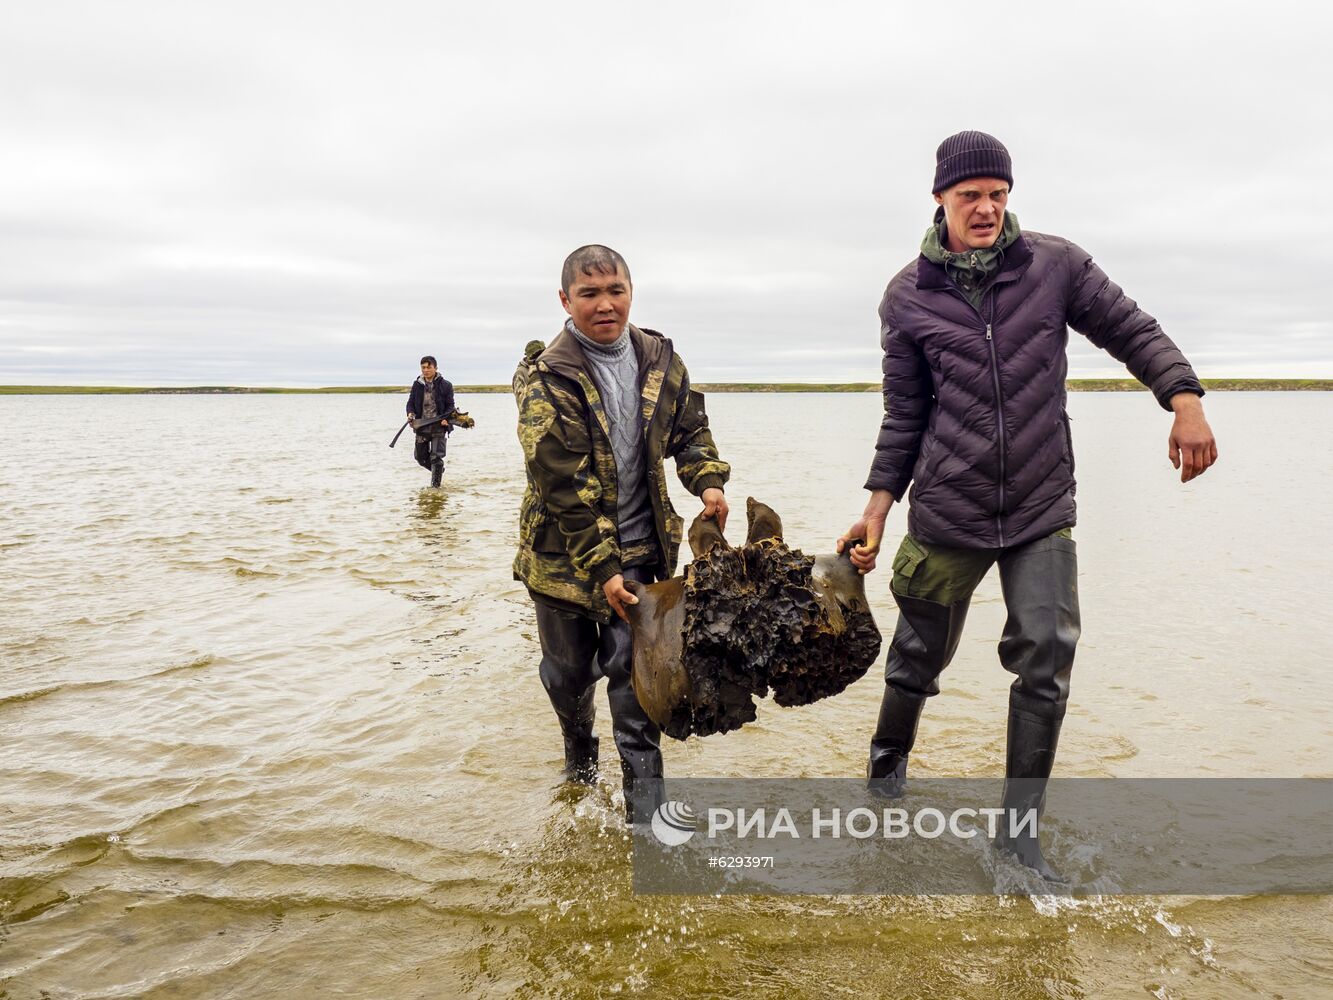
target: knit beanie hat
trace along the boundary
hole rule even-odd
[[[1013,188],[1013,180],[1010,156],[1005,146],[992,136],[978,131],[963,131],[944,140],[937,149],[937,164],[932,192],[936,194],[964,180],[975,177],[995,177],[1007,181]]]

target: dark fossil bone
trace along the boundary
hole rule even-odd
[[[640,602],[630,608],[633,642],[634,687],[647,714],[669,735],[678,739],[733,730],[756,718],[755,698],[771,693],[780,706],[804,705],[839,693],[862,676],[878,655],[881,638],[866,600],[863,577],[852,567],[847,554],[810,557],[788,547],[782,539],[782,520],[771,508],[750,498],[747,503],[749,529],[745,545],[731,549],[713,522],[696,519],[688,534],[694,558],[683,577],[633,588]]]

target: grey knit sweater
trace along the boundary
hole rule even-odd
[[[638,383],[638,360],[627,326],[613,343],[604,345],[595,342],[580,332],[570,320],[565,325],[583,349],[594,382],[600,394],[611,431],[611,441],[617,469],[617,525],[620,542],[624,544],[650,538],[654,530],[651,503],[646,487],[646,468],[640,394]]]

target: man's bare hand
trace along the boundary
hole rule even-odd
[[[853,547],[850,556],[851,562],[862,576],[874,570],[882,541],[888,512],[894,502],[891,494],[885,490],[872,491],[871,498],[862,516],[837,540],[836,549],[840,555],[848,543],[856,539],[863,539],[863,543]]]
[[[1169,458],[1174,468],[1181,470],[1181,483],[1187,482],[1201,475],[1218,460],[1218,452],[1215,438],[1204,415],[1201,400],[1195,393],[1181,392],[1173,396],[1170,401],[1175,417],[1169,440]]]
[[[625,577],[621,574],[617,574],[608,580],[603,586],[604,595],[614,612],[622,619],[628,622],[628,617],[625,609],[626,605],[634,605],[638,603],[638,598],[625,587]]]
[[[701,516],[705,519],[717,518],[719,531],[724,531],[729,512],[729,508],[723,491],[718,488],[709,488],[704,490],[701,496],[704,506]]]

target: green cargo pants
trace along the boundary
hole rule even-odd
[[[965,549],[921,542],[906,535],[893,560],[892,590],[901,613],[886,665],[886,683],[917,699],[938,693],[937,679],[956,651],[972,594],[990,568],[998,563],[1008,616],[998,650],[1003,668],[1017,675],[1012,691],[1014,703],[1044,715],[1063,714],[1075,648],[1080,631],[1077,592],[1076,548],[1069,527],[1021,546],[996,549]]]
[[[926,544],[905,535],[892,563],[893,575],[891,586],[896,595],[918,598],[948,605],[970,598],[984,576],[1006,550],[1002,549],[968,549]],[[1072,528],[1063,528],[1049,537],[1072,540]]]

